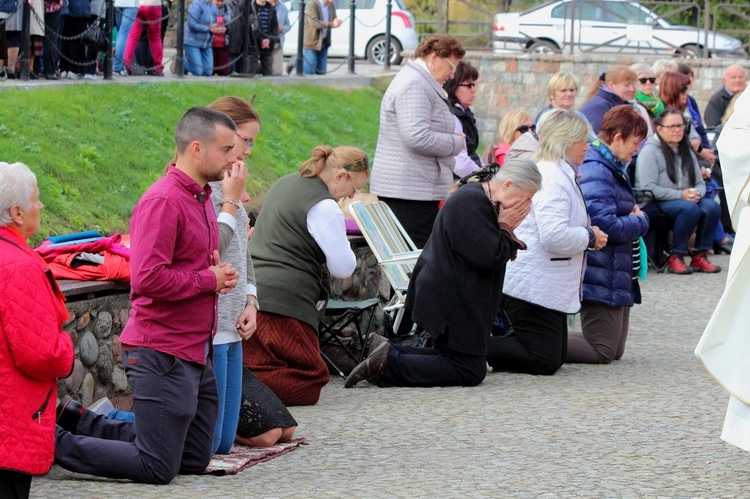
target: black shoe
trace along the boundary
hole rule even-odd
[[[716,255],[722,254],[723,253],[728,255],[732,253],[731,252],[733,247],[733,242],[723,242],[719,243],[714,243],[713,248]]]
[[[70,432],[75,433],[78,423],[83,412],[85,410],[81,404],[67,395],[57,404],[56,415],[57,417],[56,424],[65,430]]]
[[[45,77],[46,80],[59,80],[60,78],[54,74],[46,74]]]

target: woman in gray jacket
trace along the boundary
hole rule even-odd
[[[387,203],[418,248],[423,248],[430,235],[440,201],[446,198],[453,183],[454,158],[464,147],[465,135],[455,133],[455,124],[448,100],[442,86],[454,73],[458,63],[465,53],[459,42],[448,34],[428,36],[415,50],[415,60],[409,60],[393,80],[381,102],[379,134],[373,164],[370,191]]]

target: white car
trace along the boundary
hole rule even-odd
[[[694,27],[670,24],[655,13],[637,2],[626,0],[575,0],[575,13],[571,22],[571,0],[563,0],[544,4],[521,13],[502,13],[495,16],[493,48],[498,51],[511,50],[522,50],[538,53],[568,53],[572,34],[574,41],[574,53],[588,52],[635,53],[646,55],[679,55],[685,57],[702,57],[705,40],[705,32]],[[732,37],[710,31],[708,37],[709,56],[731,55],[742,56],[747,54],[740,47],[742,42]]]
[[[386,46],[385,41],[387,0],[356,0],[356,16],[354,56],[381,65],[385,63]],[[404,7],[402,0],[392,0],[391,39],[391,64],[401,64],[401,50],[414,50],[419,44],[413,15]],[[332,41],[327,54],[331,57],[345,57],[349,56],[350,0],[334,0],[338,18],[342,20],[341,26],[332,30]],[[286,2],[292,27],[285,35],[284,56],[295,56],[297,52],[299,2]]]

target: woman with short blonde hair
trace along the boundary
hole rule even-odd
[[[551,77],[548,83],[548,97],[550,101],[549,106],[540,111],[535,121],[539,127],[540,121],[545,114],[551,110],[560,108],[570,110],[574,109],[573,108],[579,87],[578,82],[574,75],[564,72],[558,72]]]
[[[586,250],[600,249],[606,244],[607,236],[596,227],[590,227],[585,201],[577,179],[580,166],[588,149],[589,125],[585,118],[572,111],[556,109],[549,113],[540,131],[540,141],[535,160],[542,175],[542,187],[533,197],[531,211],[515,231],[517,237],[528,244],[528,251],[519,252],[517,260],[508,263],[503,290],[500,313],[504,313],[512,326],[513,335],[489,337],[487,361],[494,371],[511,371],[545,375],[553,375],[564,362],[567,343],[567,314],[577,313],[580,308],[581,284]]]

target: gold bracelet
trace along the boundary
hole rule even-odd
[[[233,206],[238,209],[242,208],[241,207],[239,203],[233,200],[226,198],[222,200],[222,204],[229,204]]]

